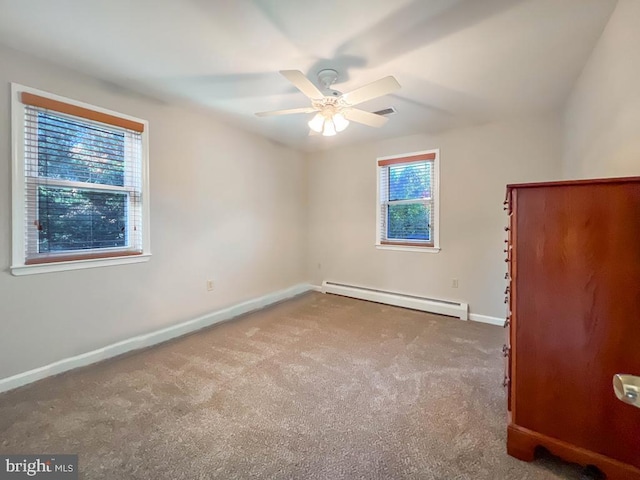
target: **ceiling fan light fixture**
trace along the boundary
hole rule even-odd
[[[308,127],[309,125],[310,129],[318,133],[322,133],[325,120],[325,118],[321,113],[317,113],[313,118],[313,119],[308,122]]]
[[[338,132],[341,132],[347,128],[349,124],[349,121],[345,118],[343,114],[339,113],[338,113],[333,116],[333,122],[335,126],[335,130]]]
[[[324,124],[324,128],[322,132],[323,137],[324,136],[332,136],[336,135],[336,128],[332,119],[327,119]]]

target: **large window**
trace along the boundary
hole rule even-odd
[[[14,254],[12,272],[18,274],[140,261],[148,256],[148,207],[146,147],[147,122],[13,84],[12,95],[14,142],[13,146],[14,164],[13,202]]]
[[[378,159],[378,178],[377,245],[381,247],[434,250],[438,250],[438,150],[434,150]]]

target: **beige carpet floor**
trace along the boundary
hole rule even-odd
[[[502,328],[330,295],[311,293],[157,347],[67,373],[0,395],[0,453],[78,453],[82,479],[416,479],[477,480],[580,479],[580,468],[552,460],[541,460],[528,465],[505,454],[505,397],[501,385],[504,364],[500,351],[505,334]]]

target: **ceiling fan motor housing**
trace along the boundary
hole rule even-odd
[[[335,91],[331,90],[331,85],[337,82],[338,76],[338,71],[331,69],[323,69],[318,72],[318,80],[320,84],[324,87],[324,89],[335,95]]]

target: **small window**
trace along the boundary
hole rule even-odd
[[[12,273],[19,274],[71,269],[138,261],[148,256],[148,206],[146,150],[147,122],[14,84],[12,90],[14,140],[13,151],[14,162],[13,209],[14,249]]]
[[[438,234],[438,150],[429,151],[378,159],[378,183],[377,246],[414,250],[419,249],[434,251],[439,249]]]

